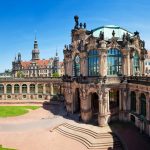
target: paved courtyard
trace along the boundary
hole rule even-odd
[[[118,150],[122,150],[121,143],[116,136],[110,134],[112,131],[110,127],[99,128],[95,126],[78,123],[69,119],[62,117],[67,115],[63,109],[62,105],[58,104],[52,104],[51,106],[45,105],[45,106],[33,111],[30,111],[29,113],[22,116],[4,118],[0,118],[0,142],[4,147],[13,148],[20,150],[68,150],[73,149],[82,150],[93,149],[101,145],[100,149],[113,149],[113,145],[119,146]],[[127,135],[121,133],[122,139],[127,140],[126,136],[130,136],[129,132]],[[125,147],[129,147],[129,150],[133,147],[127,145],[132,144],[132,142],[127,142],[127,144]],[[146,141],[145,143],[141,143],[146,145],[144,149],[150,148]],[[142,137],[138,135],[138,141],[141,145],[140,141],[142,141]],[[132,139],[134,142],[137,138],[133,136],[135,133],[133,131]],[[138,150],[138,143],[136,145]],[[126,144],[126,141],[122,142]],[[103,144],[101,147],[102,142]]]

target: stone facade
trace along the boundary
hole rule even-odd
[[[90,31],[86,29],[86,23],[79,23],[78,16],[75,16],[75,24],[74,28],[71,32],[72,35],[71,44],[68,46],[65,45],[64,50],[64,66],[65,74],[63,77],[64,91],[64,95],[66,104],[66,108],[68,112],[73,113],[80,113],[81,119],[85,122],[95,122],[101,126],[105,126],[110,122],[115,120],[132,121],[139,127],[144,131],[150,135],[149,130],[150,130],[149,123],[150,118],[149,103],[149,95],[147,86],[141,86],[140,83],[136,84],[128,82],[132,80],[130,80],[129,76],[143,76],[145,72],[144,60],[148,50],[145,49],[145,43],[140,39],[140,35],[137,31],[133,33],[126,30],[120,27],[116,26],[103,26]],[[131,96],[131,92],[132,90],[136,91],[136,111],[131,109],[131,101],[133,103]],[[144,96],[146,96],[146,108],[145,107]],[[145,115],[144,109],[146,109],[146,114]]]
[[[149,50],[145,58],[145,73],[148,77],[150,74],[150,52]]]
[[[45,100],[50,100],[51,96],[62,93],[63,85],[62,87],[62,82],[60,78],[32,78],[28,79],[22,78],[8,78],[4,79],[0,79],[0,100]]]

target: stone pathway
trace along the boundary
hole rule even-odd
[[[144,141],[141,137],[137,136],[139,132],[134,132],[130,131],[126,133],[122,133],[125,131],[119,129],[116,131],[108,126],[101,128],[91,125],[84,124],[75,122],[75,121],[68,119],[66,112],[64,110],[62,105],[54,104],[42,107],[36,110],[31,111],[27,114],[21,116],[4,118],[0,118],[0,142],[4,147],[13,148],[20,150],[68,150],[73,149],[82,150],[86,150],[88,149],[93,150],[96,148],[101,149],[112,150],[115,145],[120,146],[118,150],[122,149],[120,141],[115,135],[116,134],[111,134],[112,131],[119,132],[121,137],[128,148],[128,150],[133,150],[133,148],[137,150],[142,147],[147,150],[150,146],[143,142]],[[133,147],[132,142],[135,142]],[[84,144],[82,138],[84,138]],[[135,143],[137,139],[138,143]],[[87,146],[85,142],[89,144]],[[138,145],[141,144],[141,147]],[[131,132],[131,136],[129,132]]]

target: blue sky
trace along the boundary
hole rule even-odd
[[[40,58],[49,58],[54,56],[57,48],[61,61],[63,58],[63,48],[65,44],[69,44],[71,40],[71,30],[74,26],[74,21],[73,19],[74,15],[78,15],[81,19],[79,21],[87,23],[87,29],[91,30],[92,29],[104,25],[118,25],[129,30],[129,31],[133,32],[137,30],[140,32],[141,38],[145,40],[147,49],[150,49],[150,1],[148,0],[87,0],[34,0],[0,0],[0,73],[6,69],[11,69],[11,64],[14,59],[15,55],[19,52],[21,52],[23,60],[31,60],[31,52],[33,48],[33,43],[36,31],[40,52]]]

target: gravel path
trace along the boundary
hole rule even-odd
[[[2,145],[9,148],[14,148],[18,150],[70,150],[70,147],[75,147],[75,149],[82,150],[88,150],[85,146],[78,142],[74,140],[65,137],[61,135],[56,132],[50,132],[50,130],[59,125],[67,121],[66,119],[61,116],[57,115],[55,115],[51,112],[41,107],[42,108],[36,109],[38,110],[31,111],[27,114],[20,116],[14,117],[0,118],[0,145]],[[61,114],[64,112],[58,112]]]

